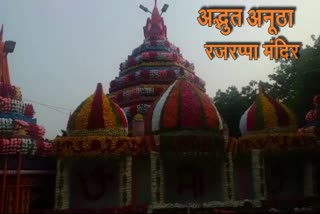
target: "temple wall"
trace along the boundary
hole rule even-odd
[[[249,156],[245,157],[240,157],[233,162],[234,168],[234,172],[233,172],[235,199],[236,200],[252,199],[254,198],[253,185],[253,176],[252,169],[251,158],[252,157]]]
[[[135,162],[134,167],[135,178],[136,186],[136,203],[137,205],[150,204],[151,200],[151,189],[150,182],[151,184],[151,179],[150,168],[151,170],[150,162],[150,158],[151,157],[148,156],[144,157],[136,157],[134,161]]]
[[[265,164],[266,174],[267,190],[267,194],[269,199],[287,199],[302,198],[304,195],[304,181],[305,169],[304,160],[300,160],[297,158],[273,157],[269,157],[265,159],[266,166]]]
[[[208,161],[204,161],[200,164],[196,166],[203,170],[203,192],[196,197],[194,197],[193,189],[193,177],[192,172],[182,175],[183,179],[182,187],[179,192],[179,176],[178,171],[180,164],[189,164],[193,165],[192,159],[185,162],[178,161],[174,162],[166,161],[164,163],[164,179],[165,203],[184,203],[193,202],[191,203],[214,201],[223,201],[223,192],[224,194],[223,185],[223,164],[222,160],[212,160],[208,165]],[[184,168],[188,171],[188,167]],[[194,174],[198,174],[196,171]]]
[[[84,159],[82,160],[77,160],[73,161],[69,172],[70,180],[70,192],[72,193],[70,196],[70,208],[100,208],[115,207],[120,205],[119,186],[119,168],[112,162],[105,160],[101,159],[95,160]]]

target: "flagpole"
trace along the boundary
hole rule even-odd
[[[18,154],[18,166],[17,177],[16,192],[15,209],[15,213],[19,213],[20,194],[20,187],[21,171],[21,156],[22,155]]]

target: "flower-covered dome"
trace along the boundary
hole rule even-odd
[[[22,95],[19,87],[13,86],[10,81],[9,68],[7,58],[7,54],[13,51],[15,43],[11,41],[6,44],[3,40],[3,25],[0,32],[0,137],[0,155],[12,155],[16,154],[46,156],[52,152],[52,144],[44,140],[45,128],[37,124],[37,121],[34,117],[34,110],[32,104],[27,104],[22,101]]]
[[[289,131],[294,131],[296,127],[296,122],[295,117],[291,111],[283,104],[270,97],[265,91],[261,84],[259,87],[259,92],[254,103],[250,106],[242,116],[240,120],[240,125],[239,127],[242,135],[253,133],[278,132]]]
[[[222,130],[223,126],[222,120],[216,108],[213,103],[207,95],[197,87],[186,79],[182,78],[175,81],[154,104],[150,108],[147,114],[145,122],[146,124],[146,132],[154,134],[162,133],[183,132],[183,134],[191,135],[195,133],[194,131],[203,131]],[[188,129],[192,131],[187,134],[187,133]]]
[[[151,17],[147,19],[147,23],[143,29],[145,38],[143,44],[133,50],[132,54],[128,56],[126,61],[120,64],[120,69],[119,76],[110,82],[110,87],[109,91],[112,98],[125,112],[130,123],[136,114],[141,114],[145,116],[148,109],[157,98],[179,77],[179,73],[182,68],[186,71],[186,77],[195,84],[203,91],[205,91],[205,83],[194,73],[194,65],[183,58],[179,48],[168,41],[167,34],[167,27],[165,26],[163,18],[160,14],[156,2]]]
[[[121,108],[115,103],[106,95],[104,94],[102,84],[98,83],[95,93],[82,102],[78,108],[73,112],[69,119],[67,127],[67,132],[68,136],[76,136],[81,135],[86,136],[95,135],[126,136],[128,132],[128,125],[127,120],[125,114]]]

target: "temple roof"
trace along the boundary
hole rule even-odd
[[[52,152],[52,147],[51,143],[44,140],[45,131],[44,127],[38,125],[36,119],[33,117],[35,113],[32,104],[27,104],[22,101],[22,95],[19,87],[11,85],[7,56],[8,52],[12,52],[14,48],[15,43],[11,41],[7,43],[3,41],[3,24],[0,33],[0,137],[0,155],[12,155],[18,153],[25,155],[31,155],[46,156]],[[8,47],[12,50],[5,49],[7,45],[13,45],[14,46]]]
[[[260,83],[259,88],[259,92],[254,103],[250,106],[242,116],[240,121],[240,125],[239,127],[242,135],[253,133],[277,132],[288,131],[294,131],[296,126],[296,122],[295,117],[291,111],[282,103],[278,102],[267,94],[264,89]]]
[[[122,109],[115,103],[103,92],[103,88],[101,83],[98,83],[94,94],[90,96],[80,104],[78,108],[73,112],[69,119],[67,127],[67,132],[69,136],[76,135],[86,136],[95,135],[102,135],[123,136],[127,135],[127,130],[128,126],[126,117]]]
[[[216,130],[220,131],[223,127],[222,120],[218,111],[208,96],[188,80],[184,78],[176,80],[150,108],[146,116],[145,125],[146,123],[146,132],[150,134],[186,131],[190,130],[190,135],[195,134],[195,131],[209,131]]]
[[[202,91],[205,91],[205,82],[198,77],[194,71],[194,65],[184,58],[180,52],[180,49],[170,42],[167,38],[167,28],[157,6],[157,0],[155,2],[151,17],[147,18],[146,24],[143,29],[145,39],[142,44],[135,49],[131,53],[124,62],[120,64],[120,69],[118,77],[111,81],[109,91],[112,98],[125,112],[127,117],[130,122],[136,114],[140,114],[145,115],[148,109],[152,104],[166,89],[170,85],[180,76],[180,70],[184,69],[186,78],[190,80],[194,85]],[[142,6],[143,10],[147,11],[149,10]]]

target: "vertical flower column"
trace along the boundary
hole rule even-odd
[[[314,187],[313,170],[313,166],[312,162],[308,161],[307,161],[305,165],[304,178],[304,196],[306,197],[310,197],[314,196]]]
[[[227,153],[223,163],[223,171],[224,173],[223,178],[224,188],[223,186],[224,194],[224,201],[230,201],[234,200],[234,187],[233,164],[233,160],[232,153],[230,152],[228,153]]]
[[[264,160],[263,156],[261,155],[261,151],[259,150],[252,150],[251,155],[252,165],[252,169],[254,194],[254,198],[259,200],[264,199],[265,199],[266,195],[265,175]]]
[[[164,180],[163,167],[163,163],[159,154],[160,153],[151,153],[151,195],[152,205],[156,205],[163,204],[164,202]]]
[[[56,183],[56,193],[55,204],[55,208],[59,210],[64,209],[68,209],[69,207],[69,196],[70,198],[69,189],[69,174],[67,165],[65,160],[59,159],[57,164]]]
[[[120,177],[119,175],[120,179],[120,206],[127,206],[131,203],[132,179],[132,174],[131,176],[132,170],[132,156],[126,156],[120,163],[120,171],[119,169]]]

